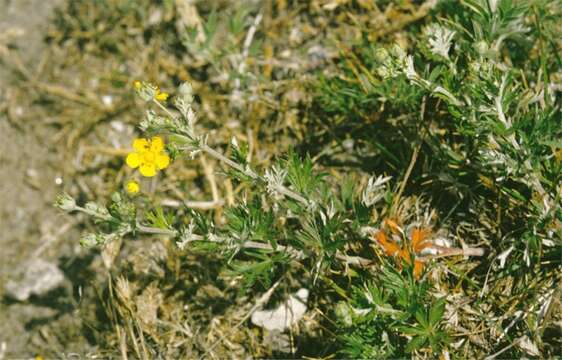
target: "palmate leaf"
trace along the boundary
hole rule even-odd
[[[146,218],[151,226],[153,227],[165,229],[171,229],[175,221],[175,217],[174,213],[170,212],[165,213],[161,207],[157,207],[153,211],[146,213]]]
[[[263,290],[271,287],[273,280],[279,276],[279,272],[290,262],[290,258],[287,254],[280,252],[274,252],[270,251],[262,254],[262,250],[245,251],[246,260],[236,260],[231,262],[231,274],[235,276],[242,275],[242,280],[243,284],[239,293],[243,293],[259,284]]]
[[[425,309],[418,309],[415,313],[415,317],[417,321],[425,330],[426,332],[430,327],[430,325],[428,321],[427,322],[426,314],[424,310]]]
[[[312,195],[326,174],[317,174],[313,169],[313,163],[310,157],[306,156],[303,161],[294,151],[290,151],[287,156],[285,163],[288,174],[287,175],[287,179],[297,192],[307,196]]]
[[[242,241],[252,240],[253,241],[263,241],[274,244],[278,237],[278,231],[275,223],[276,219],[273,213],[269,210],[264,210],[261,201],[259,197],[256,197],[247,203],[228,209],[225,213],[227,220],[227,226],[230,234],[236,234],[236,237]]]
[[[445,309],[445,305],[446,301],[445,297],[443,297],[439,299],[431,306],[429,313],[429,322],[430,326],[435,327],[441,320],[443,316]]]
[[[420,335],[415,337],[408,343],[406,347],[406,351],[410,353],[416,350],[419,350],[424,347],[428,340],[426,336],[424,335]]]

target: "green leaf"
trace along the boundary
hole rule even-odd
[[[445,308],[445,297],[441,297],[443,298],[438,299],[435,304],[433,304],[430,310],[429,315],[429,322],[434,328],[436,324],[437,325],[443,316]]]
[[[427,329],[429,328],[429,324],[426,318],[426,315],[424,310],[422,309],[418,309],[415,313],[415,317],[419,324],[422,325],[423,328]]]
[[[427,338],[424,334],[420,336],[414,337],[407,345],[405,350],[409,353],[413,352],[413,351],[422,349],[423,347],[427,342]]]

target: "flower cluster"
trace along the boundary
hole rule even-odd
[[[149,177],[155,176],[158,170],[162,170],[168,166],[170,162],[170,158],[164,150],[164,140],[160,137],[156,136],[151,139],[140,138],[134,140],[133,145],[134,151],[128,154],[126,161],[127,165],[133,169],[138,168],[142,176]]]
[[[158,101],[165,101],[169,98],[169,94],[161,91],[159,87],[148,83],[143,82],[136,80],[133,85],[139,94],[144,100],[148,101],[154,99]]]
[[[418,228],[414,228],[411,233],[411,237],[409,245],[405,243],[401,246],[395,241],[389,240],[385,231],[381,230],[374,234],[375,241],[382,247],[388,257],[389,256],[396,257],[399,262],[403,261],[410,265],[413,258],[414,260],[414,275],[418,280],[422,272],[425,264],[414,257],[426,248],[430,247],[432,243],[426,240],[430,232],[428,229]],[[404,231],[393,220],[388,219],[384,222],[390,229],[392,233],[401,237],[404,235]]]

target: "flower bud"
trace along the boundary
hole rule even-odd
[[[479,41],[474,45],[475,49],[480,55],[484,55],[488,52],[489,48],[488,44],[484,41]]]
[[[97,235],[92,233],[85,234],[87,235],[82,236],[80,240],[80,244],[82,247],[89,248],[97,246],[100,243],[99,238]]]
[[[76,202],[74,198],[73,198],[69,195],[65,193],[58,196],[55,203],[55,206],[64,211],[69,212],[75,210],[76,206]]]
[[[91,213],[91,215],[101,218],[106,218],[109,216],[109,212],[106,207],[105,207],[94,202],[87,202],[84,207],[87,210]]]
[[[180,85],[178,92],[179,94],[187,104],[191,104],[193,101],[193,90],[191,84],[187,82],[185,82]]]

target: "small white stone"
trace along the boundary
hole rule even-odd
[[[64,273],[54,264],[41,259],[34,259],[22,265],[15,277],[7,282],[5,286],[6,293],[10,296],[20,301],[26,301],[32,295],[40,296],[60,286],[64,280]]]
[[[114,120],[116,121],[112,121],[110,124],[111,127],[118,132],[122,132],[124,131],[126,127],[124,123],[122,121]]]
[[[301,288],[298,292],[290,296],[288,300],[280,305],[278,308],[271,310],[257,310],[252,315],[251,320],[254,325],[262,327],[270,331],[276,330],[281,332],[293,324],[298,322],[304,315],[307,309],[306,303],[308,298],[309,292],[306,288]]]
[[[113,97],[110,95],[103,95],[101,98],[102,102],[105,106],[110,107],[113,103]]]
[[[287,49],[288,50],[285,50],[280,53],[280,57],[286,59],[291,57],[291,51]]]

